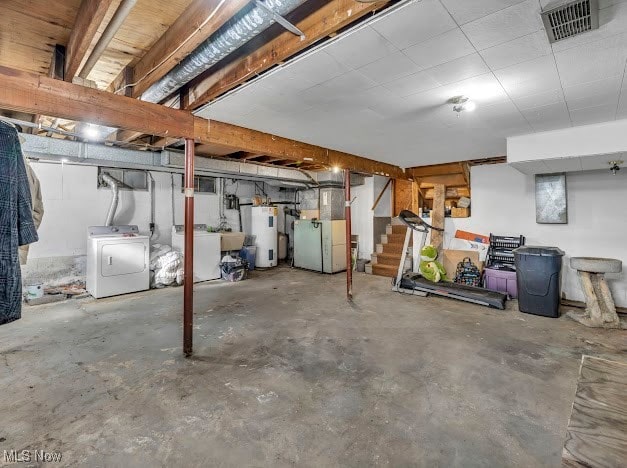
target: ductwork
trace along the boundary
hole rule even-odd
[[[208,39],[200,45],[171,71],[142,94],[141,99],[150,102],[159,102],[166,98],[234,51],[275,23],[273,12],[283,17],[307,0],[263,0],[266,8],[255,5],[244,13],[237,16],[227,23]]]
[[[110,188],[112,192],[112,197],[111,202],[104,226],[112,226],[115,214],[117,209],[119,198],[119,181],[106,173],[101,176],[103,181],[107,183]]]

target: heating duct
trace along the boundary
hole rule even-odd
[[[244,14],[228,22],[207,40],[201,44],[172,70],[142,94],[141,99],[150,102],[160,102],[205,71],[272,25],[275,21],[272,13],[256,4]],[[307,0],[263,0],[266,7],[280,16],[284,16],[305,2]]]
[[[110,188],[112,192],[112,197],[111,202],[104,226],[112,226],[114,217],[117,209],[119,198],[119,181],[114,178],[106,173],[101,176],[103,181],[107,183]]]

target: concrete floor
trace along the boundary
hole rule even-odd
[[[582,353],[613,355],[627,352],[627,331],[592,331],[564,318],[556,320],[522,314],[515,310],[499,311],[440,298],[409,297],[389,292],[389,279],[358,274],[355,280],[355,304],[350,306],[344,299],[344,275],[326,276],[285,268],[255,273],[253,279],[237,284],[213,283],[196,286],[195,357],[187,360],[181,356],[182,288],[147,292],[112,299],[74,301],[25,309],[24,319],[0,328],[0,457],[3,450],[41,449],[63,452],[63,465],[112,466],[284,466],[381,465],[408,466],[559,466]]]

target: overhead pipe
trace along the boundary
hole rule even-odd
[[[110,188],[112,193],[112,197],[110,205],[107,216],[105,222],[104,226],[112,226],[115,214],[116,213],[119,199],[119,181],[108,174],[106,173],[101,175],[103,181],[107,183]]]
[[[99,39],[78,76],[81,78],[86,79],[120,28],[135,5],[138,0],[122,0],[116,11]]]
[[[263,0],[265,7],[254,4],[246,13],[241,13],[222,27],[214,34],[201,44],[189,55],[180,62],[176,67],[146,90],[141,97],[142,101],[159,102],[166,98],[221,60],[275,23],[277,15],[284,16],[307,1],[305,0]]]

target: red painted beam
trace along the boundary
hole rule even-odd
[[[352,257],[351,252],[352,244],[351,237],[352,239],[351,224],[351,202],[350,169],[344,169],[345,189],[345,207],[346,229],[346,260],[347,268],[346,272],[347,290],[347,299],[351,301],[353,296],[352,289]]]
[[[183,351],[186,357],[192,356],[193,348],[193,292],[194,280],[193,263],[194,241],[194,169],[195,143],[193,139],[185,139],[185,197],[184,230],[185,243],[184,250],[184,290],[183,325]]]

